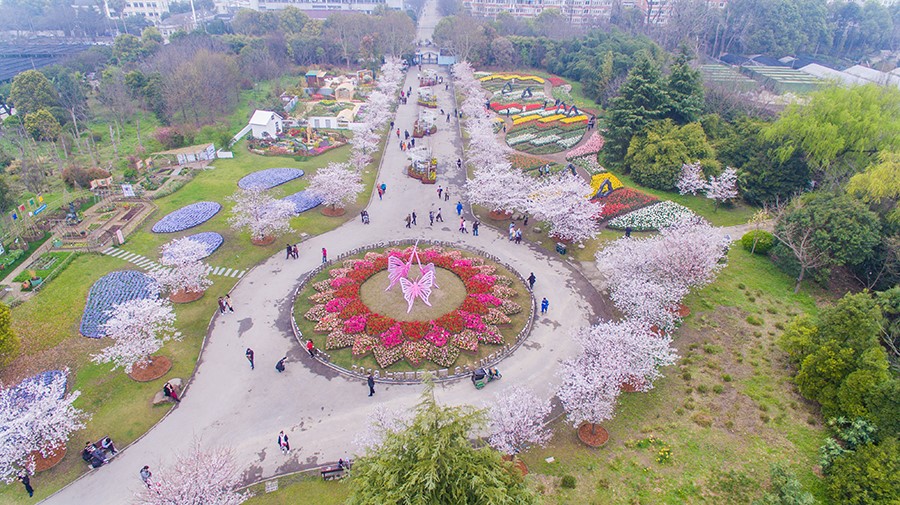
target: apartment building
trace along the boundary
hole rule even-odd
[[[529,18],[535,17],[545,10],[555,9],[574,24],[587,24],[597,20],[608,20],[616,3],[625,8],[636,8],[643,12],[647,19],[654,23],[663,24],[667,21],[669,11],[678,0],[463,0],[463,6],[476,16],[485,17],[495,17],[502,12],[508,12],[516,17]],[[707,0],[710,7],[723,8],[727,4],[727,0]]]
[[[249,8],[256,10],[279,10],[291,6],[304,11],[356,11],[370,13],[377,7],[381,5],[385,6],[390,9],[403,9],[403,0],[249,0]]]

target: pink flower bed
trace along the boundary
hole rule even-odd
[[[568,151],[566,155],[566,159],[570,159],[591,154],[596,154],[604,147],[605,139],[597,132],[593,132],[588,141]]]

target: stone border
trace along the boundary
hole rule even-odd
[[[402,372],[392,372],[381,369],[364,369],[354,365],[350,370],[332,363],[330,355],[323,350],[317,348],[316,361],[346,376],[363,380],[372,372],[376,382],[398,384],[416,384],[421,383],[426,373],[432,373],[434,382],[445,382],[470,376],[473,370],[478,367],[492,367],[516,351],[529,335],[532,329],[536,313],[536,302],[532,291],[528,290],[530,297],[530,312],[524,328],[519,332],[514,343],[502,346],[499,351],[493,353],[472,365],[458,366],[453,369],[440,369],[428,371]],[[294,309],[297,299],[309,282],[325,269],[344,259],[375,249],[419,244],[464,250],[500,264],[515,275],[523,285],[527,285],[527,281],[517,270],[495,256],[464,244],[446,241],[410,239],[404,239],[374,243],[347,251],[308,272],[298,285],[291,299],[291,324],[293,335],[300,345],[305,349],[306,341],[297,325],[294,313]]]

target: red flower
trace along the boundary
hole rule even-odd
[[[457,333],[463,330],[464,322],[458,311],[455,310],[434,320],[437,325],[442,327],[451,333]]]
[[[485,304],[474,298],[470,296],[463,301],[461,309],[464,311],[477,314],[486,314],[488,310]]]
[[[377,314],[372,314],[369,318],[366,325],[366,333],[373,335],[378,335],[388,330],[395,323],[395,319]]]
[[[416,321],[411,321],[407,322],[401,322],[399,323],[403,331],[403,333],[409,340],[416,341],[421,340],[430,329],[430,325],[428,322]]]
[[[337,297],[356,298],[359,294],[359,285],[355,283],[351,283],[349,284],[345,284],[339,287],[335,292],[334,296]]]
[[[625,187],[616,190],[605,197],[594,200],[604,205],[599,219],[609,219],[625,213],[645,206],[657,200],[657,198],[634,189]]]

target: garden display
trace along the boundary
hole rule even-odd
[[[45,387],[60,378],[65,382],[67,379],[67,375],[65,371],[61,370],[49,370],[27,378],[21,381],[18,385],[14,386],[16,396],[26,401],[30,401],[34,399],[27,397],[29,386],[30,384],[34,384],[40,387]],[[65,390],[63,390],[63,394],[60,398],[64,396]]]
[[[293,168],[271,168],[251,173],[245,176],[238,181],[238,186],[243,189],[270,189],[298,178],[304,176],[304,170]]]
[[[299,214],[316,207],[322,203],[322,199],[314,194],[306,190],[303,190],[283,198],[285,200],[294,203],[295,207],[295,213]]]
[[[657,201],[656,197],[647,194],[631,188],[620,187],[606,196],[595,200],[604,205],[600,215],[601,220],[610,219],[638,209],[644,207]]]
[[[595,131],[590,136],[587,141],[566,153],[566,158],[571,159],[588,155],[594,155],[602,150],[605,140],[601,134]]]
[[[610,228],[617,229],[630,228],[635,231],[651,231],[671,226],[695,215],[690,209],[671,201],[664,201],[650,206],[641,208],[613,219],[606,225]]]
[[[589,155],[575,158],[569,158],[569,161],[573,164],[583,169],[592,176],[606,173],[606,169],[599,164],[595,155]]]
[[[330,150],[341,146],[347,143],[347,137],[340,131],[316,129],[309,125],[305,128],[293,128],[276,138],[268,138],[260,139],[252,138],[248,140],[248,149],[253,153],[262,155],[305,156],[316,156]]]
[[[563,151],[580,142],[585,132],[585,122],[563,124],[561,119],[555,115],[543,119],[553,119],[547,123],[539,119],[537,123],[516,127],[507,133],[506,141],[509,146],[517,150],[533,154],[549,154]]]
[[[221,210],[221,206],[218,202],[203,201],[188,205],[170,213],[154,224],[151,230],[155,233],[172,233],[182,231],[199,225],[207,221],[217,214]]]
[[[224,242],[224,238],[218,232],[203,232],[185,237],[196,242],[198,242],[205,246],[206,250],[206,254],[197,258],[198,259],[206,258],[215,252]]]
[[[482,258],[465,256],[459,251],[434,247],[416,251],[411,247],[404,250],[390,249],[384,252],[369,252],[359,259],[346,260],[328,270],[329,278],[312,284],[315,291],[307,300],[313,304],[303,315],[306,320],[315,322],[315,332],[327,333],[325,349],[349,348],[355,358],[372,353],[379,366],[386,368],[404,359],[415,368],[427,359],[441,367],[451,367],[462,352],[476,354],[481,345],[501,345],[506,342],[498,326],[510,323],[510,315],[520,312],[523,308],[511,299],[518,294],[511,286],[513,279],[496,273],[496,267],[486,264]],[[439,316],[428,320],[400,320],[374,312],[360,296],[362,286],[375,275],[386,271],[391,274],[385,278],[401,286],[411,309],[416,296],[428,300],[420,283],[431,281],[427,286],[437,292],[442,288],[434,282],[435,269],[449,271],[465,285],[465,294],[458,305]],[[415,255],[419,258],[421,269],[409,260]],[[402,279],[397,274],[399,268],[407,276]],[[301,309],[297,314],[302,313],[304,300],[298,299]],[[377,293],[382,293],[384,288],[379,284]]]
[[[614,175],[610,173],[599,173],[592,176],[591,181],[592,194],[590,198],[601,198],[607,196],[614,191],[624,187],[620,180]]]
[[[120,304],[130,300],[158,297],[152,278],[145,274],[132,270],[114,271],[98,279],[90,289],[80,325],[80,331],[82,335],[92,338],[99,338],[103,336],[101,327],[111,316],[110,311]]]

